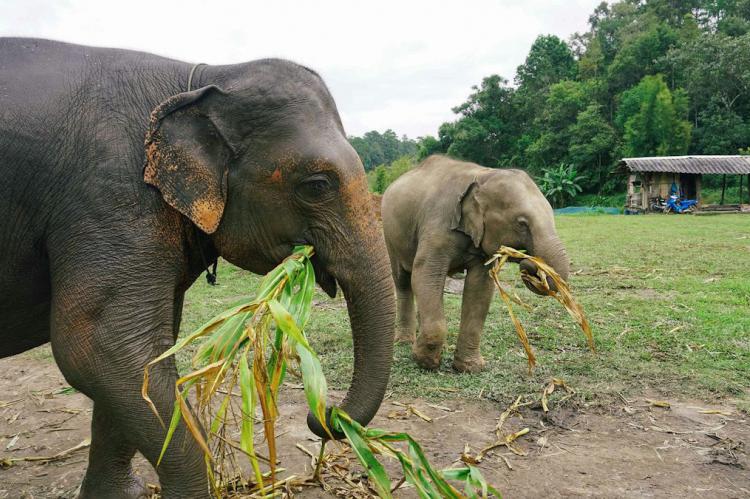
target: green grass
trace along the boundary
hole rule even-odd
[[[396,346],[391,386],[395,396],[490,398],[506,402],[520,394],[537,394],[545,381],[554,376],[562,378],[587,398],[656,390],[674,396],[709,398],[736,397],[745,408],[750,400],[750,235],[750,215],[706,217],[653,215],[637,216],[557,217],[558,228],[573,261],[571,284],[592,325],[599,353],[589,354],[583,335],[557,302],[534,295],[522,286],[515,265],[504,270],[504,282],[512,282],[519,295],[536,308],[533,313],[518,311],[537,356],[537,369],[529,376],[524,355],[503,305],[496,299],[489,314],[481,346],[488,368],[480,374],[457,374],[450,368],[460,317],[460,296],[446,295],[445,304],[450,333],[439,371],[425,372],[413,364],[408,346]],[[352,370],[351,340],[345,304],[341,295],[333,300],[316,291],[314,310],[307,331],[332,388],[346,389]],[[202,280],[187,293],[182,333],[191,331],[256,287],[259,278],[223,262],[219,267],[219,286],[211,288]]]

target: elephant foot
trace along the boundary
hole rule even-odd
[[[409,331],[398,329],[397,328],[395,336],[395,344],[409,344],[413,345],[416,339],[416,335],[414,331]]]
[[[145,480],[141,477],[131,473],[126,482],[118,483],[110,483],[106,478],[102,477],[101,480],[90,480],[86,478],[81,486],[78,499],[98,499],[102,498],[133,499],[147,499],[153,496],[153,491],[146,485]],[[89,485],[95,481],[99,483]]]
[[[419,345],[415,345],[412,356],[415,361],[421,368],[429,370],[437,370],[440,365],[442,349],[442,344],[438,345],[421,344]]]
[[[453,367],[456,371],[464,373],[476,373],[484,370],[486,363],[484,359],[481,355],[474,356],[464,359],[458,357],[454,357]]]

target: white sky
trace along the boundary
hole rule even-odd
[[[378,0],[365,3],[354,0],[191,1],[127,0],[1,0],[0,5],[0,36],[35,36],[91,45],[110,46],[143,50],[192,62],[215,64],[238,62],[267,57],[284,57],[310,66],[323,76],[335,97],[348,135],[360,135],[372,129],[383,131],[388,128],[413,138],[427,134],[436,135],[439,124],[455,117],[450,109],[464,101],[474,86],[485,76],[496,72],[512,81],[517,66],[522,63],[533,40],[540,34],[555,34],[566,40],[573,32],[586,30],[588,17],[601,0],[486,0],[442,1]]]

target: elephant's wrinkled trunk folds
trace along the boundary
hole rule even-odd
[[[332,270],[346,298],[353,336],[354,362],[352,380],[349,390],[340,407],[361,425],[367,425],[377,412],[384,397],[388,382],[392,363],[394,336],[395,294],[385,245],[381,231],[371,226],[370,242],[351,250]],[[319,422],[312,414],[308,414],[307,422],[311,431],[322,438],[329,438]],[[341,433],[333,432],[334,438],[342,438]]]
[[[569,258],[561,241],[557,235],[553,234],[534,241],[532,254],[542,259],[553,268],[566,282],[569,276],[570,264]],[[536,265],[525,259],[521,264],[521,268],[532,274],[536,274]],[[524,281],[527,287],[534,292],[539,294],[538,290]],[[551,288],[555,289],[554,283],[548,276],[548,282]]]

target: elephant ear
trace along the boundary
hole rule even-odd
[[[477,198],[477,194],[480,187],[476,177],[466,188],[458,199],[453,214],[451,222],[451,229],[461,231],[470,237],[475,247],[479,248],[484,234],[484,211],[482,206]]]
[[[172,96],[154,109],[151,114],[149,126],[145,141],[145,153],[144,181],[157,188],[167,203],[188,218],[206,233],[213,233],[219,225],[226,204],[228,165],[232,153],[231,148],[210,117],[211,102],[225,93],[217,87],[212,85]]]

